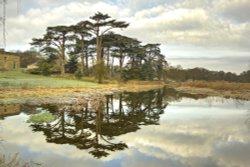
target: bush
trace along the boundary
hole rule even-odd
[[[44,62],[39,66],[39,70],[40,69],[42,75],[47,76],[49,76],[51,73],[50,67],[51,69],[51,67],[48,63]]]
[[[74,74],[76,79],[79,80],[81,79],[83,75],[82,74],[80,69],[79,69],[74,73],[76,74]]]
[[[32,74],[40,75],[41,73],[40,69],[36,68],[34,69],[27,69],[26,72]]]

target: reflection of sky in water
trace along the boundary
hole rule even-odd
[[[95,159],[85,150],[79,150],[75,147],[70,145],[60,145],[46,142],[44,135],[40,132],[31,133],[31,127],[24,121],[29,117],[23,114],[6,118],[0,121],[1,128],[1,136],[5,141],[2,143],[1,152],[15,153],[19,152],[24,159],[35,161],[50,166],[58,167],[69,166],[75,167],[90,166],[114,166],[119,167],[132,166],[159,167],[157,166],[168,167],[241,167],[249,167],[250,161],[249,157],[250,153],[250,132],[245,123],[247,115],[247,111],[250,107],[250,103],[232,100],[214,99],[209,98],[201,100],[184,99],[181,101],[172,103],[165,109],[165,113],[161,117],[160,125],[142,126],[140,130],[116,137],[117,139],[126,143],[130,148],[122,151],[113,152],[107,157],[100,160]]]
[[[232,100],[233,99],[225,99],[213,97],[209,97],[203,100],[184,99],[180,102],[174,102],[169,105],[165,110],[165,114],[164,115],[161,119],[193,119],[204,118],[208,119],[215,118],[219,118],[223,119],[227,117],[242,116],[250,107],[248,102]]]

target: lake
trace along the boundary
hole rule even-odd
[[[120,94],[106,95],[102,106],[98,108],[98,113],[93,105],[75,106],[69,106],[72,111],[64,110],[66,106],[50,105],[46,105],[36,106],[27,104],[25,105],[0,105],[0,137],[1,141],[0,146],[1,153],[6,155],[7,157],[18,153],[23,162],[32,162],[38,166],[55,167],[97,167],[101,166],[108,167],[136,167],[140,166],[149,167],[249,167],[250,161],[250,102],[239,100],[179,93],[172,89],[164,88],[165,89],[154,90],[146,92],[125,92]],[[32,115],[45,112],[50,112],[55,116],[55,120],[50,123],[41,123],[27,122]]]

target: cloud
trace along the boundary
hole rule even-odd
[[[136,13],[135,17],[127,31],[128,34],[134,35],[141,39],[145,40],[146,42],[150,42],[173,43],[183,42],[185,43],[190,42],[195,43],[196,38],[201,38],[203,32],[199,31],[205,29],[204,23],[206,23],[208,19],[208,15],[206,13],[203,9],[188,9],[182,8],[176,9],[166,8],[164,9],[160,6],[148,10],[144,10]]]
[[[250,20],[250,16],[249,18],[250,12],[250,1],[248,0],[230,0],[232,1],[225,0],[215,1],[214,4],[218,12],[227,18],[228,18],[240,23],[245,22],[249,22]]]
[[[229,142],[220,146],[216,147],[216,148],[214,151],[214,153],[220,164],[221,164],[226,167],[232,167],[237,166],[244,167],[248,167],[250,163],[249,155],[250,149],[250,143],[246,143],[235,141],[231,142]]]
[[[42,34],[44,34],[48,26],[53,26],[65,24],[66,25],[75,24],[80,21],[87,19],[96,12],[99,11],[107,13],[113,17],[121,17],[121,15],[126,15],[127,10],[119,9],[117,6],[102,2],[94,3],[93,4],[88,2],[81,3],[77,2],[72,2],[65,5],[59,6],[55,8],[51,9],[46,7],[42,8],[31,8],[25,13],[18,16],[8,18],[7,23],[7,44],[11,44],[12,48],[20,49],[22,50],[28,48],[32,38],[37,38],[42,37]]]
[[[160,0],[148,3],[144,1],[126,1],[121,0],[111,1],[91,1],[93,0],[83,1],[78,0],[74,1],[65,0],[61,1],[55,0],[51,1],[45,0],[41,0],[17,17],[9,17],[7,26],[8,36],[8,42],[15,46],[24,46],[27,48],[31,38],[41,36],[45,31],[46,27],[61,24],[74,24],[81,20],[87,19],[97,11],[101,11],[121,20],[127,20],[131,25],[122,33],[139,39],[144,42],[151,43],[176,44],[174,45],[183,44],[181,45],[189,44],[213,48],[214,47],[232,49],[240,49],[249,50],[250,46],[250,23],[246,22],[243,24],[235,24],[229,21],[223,20],[215,17],[216,12],[221,8],[222,13],[227,11],[236,17],[239,16],[231,12],[234,8],[240,10],[241,7],[247,6],[248,2],[244,0],[238,1],[234,0],[232,5],[228,1],[222,0],[216,3],[215,1],[185,0],[176,2],[171,0],[166,1]],[[15,8],[15,3],[10,4],[12,10]],[[239,17],[245,19],[240,14]],[[132,5],[135,9],[131,8]]]
[[[201,67],[201,64],[203,68],[205,68],[210,69],[218,71],[224,70],[226,72],[233,72],[239,74],[243,71],[249,70],[250,60],[249,55],[250,57],[250,54],[249,53],[247,58],[247,56],[238,56],[232,57],[234,56],[218,57],[201,57],[197,56],[196,58],[192,57],[187,58],[183,57],[177,58],[169,56],[167,59],[170,63],[172,65],[176,65],[183,64],[181,65],[185,68],[190,68]],[[184,60],[185,64],[182,63]],[[232,64],[233,61],[233,66]]]
[[[132,36],[136,36],[137,38],[141,39],[146,42],[151,42],[167,44],[174,45],[193,45],[206,47],[211,48],[221,48],[233,50],[249,50],[250,47],[249,28],[250,23],[240,24],[234,24],[230,22],[218,19],[212,14],[207,10],[203,8],[175,8],[168,6],[158,6],[147,10],[143,10],[136,13],[134,20],[133,19],[131,25],[126,31],[126,33]]]

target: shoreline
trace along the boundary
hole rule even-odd
[[[194,87],[181,86],[176,88],[176,90],[180,92],[192,94],[199,94],[211,96],[221,97],[226,98],[230,98],[234,99],[243,100],[249,101],[250,99],[250,92],[240,91],[222,90],[216,90],[209,88],[200,88]]]
[[[156,83],[151,84],[149,83],[145,84],[137,82],[139,83],[115,84],[101,84],[94,86],[79,87],[75,88],[74,87],[64,88],[41,88],[19,89],[1,89],[0,100],[0,104],[8,104],[17,103],[15,104],[33,103],[39,101],[56,101],[59,97],[61,102],[65,102],[65,99],[69,98],[73,96],[77,96],[81,95],[82,96],[100,94],[106,95],[107,94],[112,94],[126,91],[127,92],[135,92],[148,91],[154,89],[159,89],[165,86],[168,88],[172,88],[181,93],[185,93],[195,95],[203,95],[230,98],[250,101],[250,91],[242,90],[218,90],[205,87],[199,88],[201,87],[196,87],[188,86],[184,83],[172,83],[168,84]]]
[[[114,93],[127,91],[128,92],[134,92],[147,91],[153,89],[158,89],[164,87],[172,88],[181,93],[186,93],[192,95],[200,95],[213,96],[246,100],[250,100],[250,83],[240,83],[220,81],[215,81],[211,82],[205,81],[190,81],[180,82],[169,80],[166,83],[162,81],[147,81],[131,80],[124,83],[120,83],[117,81],[105,81],[105,84],[98,84],[85,79],[81,80],[82,81],[63,78],[47,77],[19,72],[7,72],[1,73],[0,71],[0,104],[5,103],[23,103],[28,100],[32,99],[33,100],[44,98],[50,99],[52,96],[57,98],[80,94],[102,94],[114,94]]]
[[[80,87],[76,88],[43,88],[21,89],[8,89],[0,90],[1,94],[0,97],[0,104],[10,104],[15,103],[19,104],[30,103],[39,103],[38,101],[51,101],[57,102],[59,97],[60,99],[60,103],[64,102],[73,97],[79,96],[83,96],[92,95],[92,96],[100,94],[106,95],[111,94],[127,91],[130,92],[137,92],[148,91],[154,89],[160,89],[164,87],[164,85],[141,85],[135,84],[131,85],[125,84],[118,85],[120,84],[101,84],[97,86]]]

